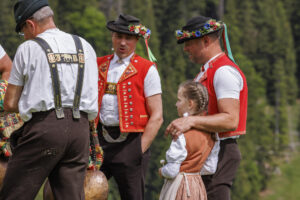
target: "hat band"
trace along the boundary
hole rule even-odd
[[[208,34],[216,31],[222,28],[223,26],[223,22],[219,21],[220,22],[215,22],[217,21],[213,19],[209,19],[203,26],[203,27],[197,30],[190,31],[186,30],[176,30],[175,33],[177,40],[187,39],[192,38],[198,38]]]
[[[134,33],[137,34],[145,39],[149,39],[151,34],[151,30],[140,24],[138,25],[130,24],[128,27],[129,31]]]

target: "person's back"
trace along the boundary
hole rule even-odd
[[[27,84],[25,84],[23,89],[24,93],[20,96],[19,110],[21,115],[26,121],[29,119],[32,112],[44,111],[55,108],[53,99],[54,99],[51,74],[49,68],[47,57],[45,52],[37,42],[33,40],[28,40],[19,46],[14,63],[15,68],[12,71],[12,77],[9,81],[16,85],[20,85],[27,81],[31,81]],[[82,100],[80,103],[80,110],[83,111],[90,112],[97,107],[97,94],[93,93],[97,87],[97,80],[95,76],[96,69],[89,70],[94,66],[96,60],[96,56],[94,51],[90,44],[85,41],[84,39],[80,38],[83,47],[85,59],[84,77],[81,95]],[[74,99],[74,95],[78,73],[78,63],[58,63],[57,67],[59,79],[61,95],[62,106],[72,108]],[[36,36],[43,39],[49,44],[49,45],[54,53],[61,54],[60,60],[73,60],[73,58],[69,58],[71,54],[76,54],[76,49],[74,41],[71,34],[66,33],[56,28],[52,28]],[[94,112],[88,119],[92,119],[97,115]],[[19,78],[15,78],[15,73],[17,73]]]
[[[89,121],[96,117],[98,110],[98,90],[97,85],[98,75],[95,52],[87,42],[77,36],[72,36],[57,29],[53,20],[53,12],[49,6],[47,0],[19,0],[14,8],[17,25],[16,32],[23,32],[27,41],[20,45],[15,56],[7,90],[4,101],[4,110],[15,112],[20,111],[20,115],[25,122],[24,126],[12,134],[10,140],[13,147],[12,155],[9,160],[7,169],[0,195],[0,199],[34,199],[41,186],[48,177],[55,199],[71,199],[78,200],[84,199],[83,185],[89,157]]]

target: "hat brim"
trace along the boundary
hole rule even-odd
[[[123,33],[125,34],[139,36],[137,33],[129,31],[128,28],[129,27],[125,25],[115,24],[115,21],[109,21],[109,23],[108,21],[106,25],[107,29],[109,29],[111,31],[119,33]]]
[[[202,38],[203,36],[211,34],[216,32],[222,29],[222,28],[218,29],[217,29],[211,32],[204,34],[202,34],[202,35],[198,37],[194,37],[184,38],[177,40],[177,44],[181,44],[187,41],[195,39]]]

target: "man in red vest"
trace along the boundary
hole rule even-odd
[[[245,77],[243,73],[233,60],[228,42],[223,43],[227,54],[221,50],[220,40],[221,32],[223,37],[223,41],[228,41],[226,26],[223,22],[218,22],[210,18],[202,16],[198,16],[189,20],[186,25],[180,30],[176,31],[177,43],[179,44],[184,43],[184,51],[188,53],[190,60],[195,63],[200,64],[200,73],[195,77],[195,81],[198,81],[207,87],[209,94],[208,116],[191,116],[177,119],[170,123],[166,130],[166,134],[170,134],[176,138],[181,133],[193,128],[214,133],[217,132],[220,140],[220,150],[218,156],[217,170],[212,174],[206,174],[202,176],[204,182],[207,190],[208,200],[230,200],[230,190],[241,159],[241,155],[236,140],[241,135],[246,134],[247,100],[247,95],[248,91]]]
[[[101,169],[108,179],[114,177],[119,189],[120,195],[122,200],[140,200],[144,199],[144,193],[145,175],[150,155],[149,148],[157,133],[163,121],[162,114],[161,86],[159,75],[154,63],[135,54],[135,50],[139,37],[143,37],[146,41],[149,37],[151,32],[145,26],[141,25],[139,19],[133,16],[121,14],[117,20],[108,22],[106,26],[111,32],[114,54],[97,58],[99,75],[98,87],[99,91],[99,113],[95,123],[98,124],[99,141],[104,153],[104,160]]]

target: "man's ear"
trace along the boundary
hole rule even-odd
[[[204,37],[203,35],[203,39],[205,47],[209,46],[210,42],[211,42],[211,38],[209,36],[205,35]]]

